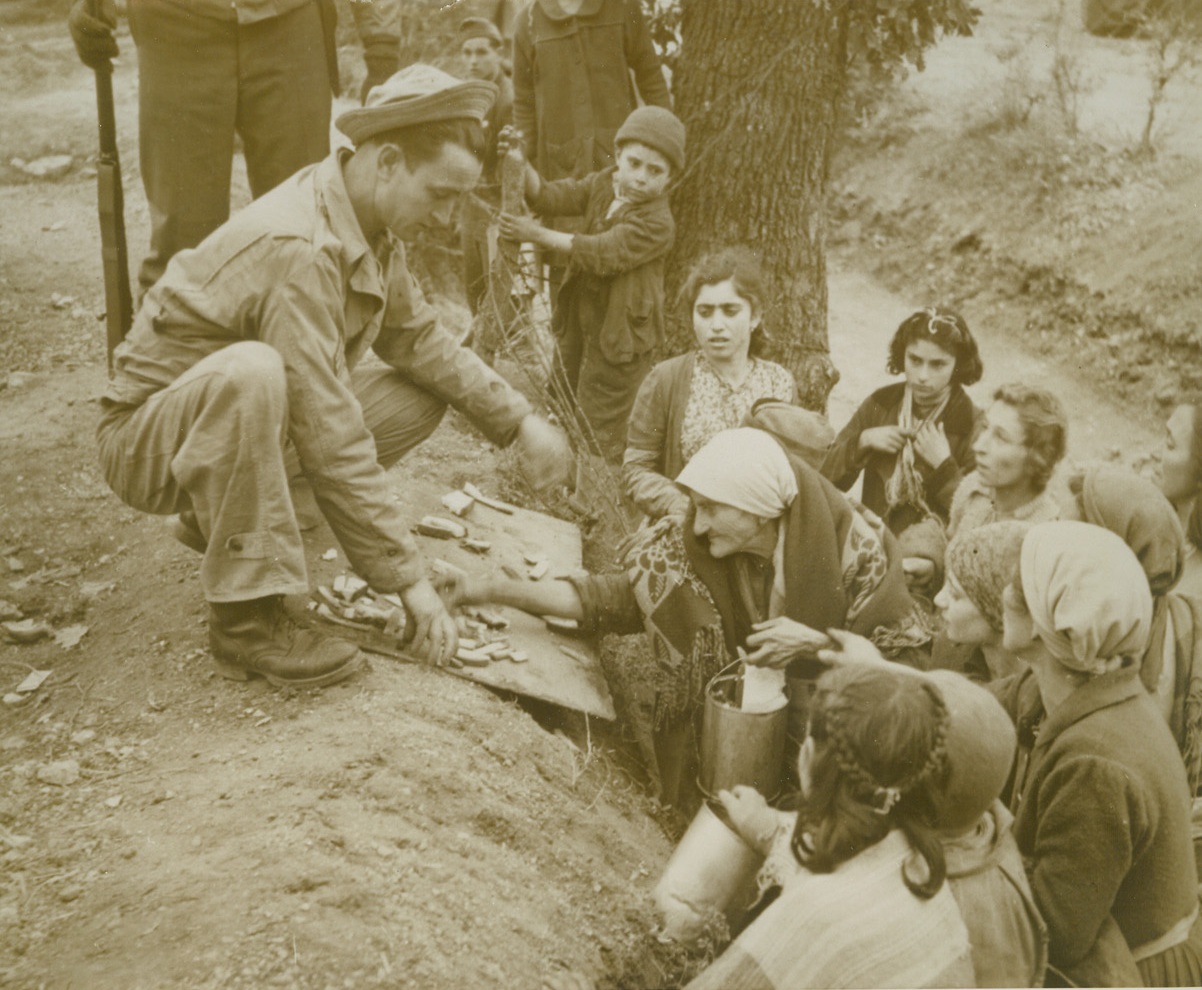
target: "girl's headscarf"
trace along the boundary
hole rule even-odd
[[[1080,498],[1085,521],[1108,529],[1124,540],[1137,557],[1146,574],[1153,596],[1163,595],[1175,585],[1181,576],[1185,558],[1185,534],[1179,518],[1172,505],[1156,485],[1125,468],[1108,465],[1089,469],[1082,478]]]
[[[718,433],[694,455],[676,479],[676,483],[710,500],[731,506],[764,518],[773,519],[782,515],[798,495],[796,475],[780,443],[767,433],[754,428],[739,428]]]
[[[1021,556],[1022,589],[1037,635],[1054,658],[1069,669],[1096,675],[1113,669],[1120,658],[1141,658],[1146,650],[1152,619],[1152,598],[1146,577],[1137,558],[1123,540],[1108,530],[1084,522],[1062,521],[1032,525],[1023,544]]]

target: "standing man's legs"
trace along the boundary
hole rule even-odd
[[[322,160],[328,154],[332,96],[321,16],[317,2],[310,2],[286,14],[238,27],[237,89],[238,93],[237,130],[243,142],[251,191],[256,199],[304,167]]]
[[[359,665],[358,651],[350,644],[294,627],[280,608],[281,595],[308,592],[303,546],[288,490],[283,450],[287,419],[287,394],[283,360],[273,348],[257,342],[238,342],[208,356],[134,410],[112,407],[102,419],[98,432],[103,472],[110,486],[126,503],[147,513],[166,514],[192,509],[206,545],[200,580],[210,608],[210,645],[222,674],[240,678],[256,673],[277,684],[320,685],[344,678]]]
[[[140,292],[144,292],[160,277],[170,258],[179,250],[196,245],[228,218],[235,121],[238,101],[237,23],[195,14],[165,0],[139,0],[129,6],[130,28],[138,50],[139,82],[139,142],[142,176],[151,216],[151,244],[139,273]]]

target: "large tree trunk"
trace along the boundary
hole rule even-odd
[[[775,342],[773,357],[795,373],[803,405],[821,411],[838,376],[828,356],[825,246],[828,163],[835,135],[837,113],[846,80],[847,17],[845,0],[682,0],[681,50],[675,82],[677,109],[687,128],[688,160],[682,181],[672,201],[679,232],[669,284],[677,287],[689,265],[704,252],[728,245],[747,244],[759,254],[771,281],[771,296],[763,323]]]

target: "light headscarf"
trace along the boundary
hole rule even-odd
[[[1115,668],[1121,657],[1142,658],[1147,646],[1152,618],[1152,599],[1146,577],[1137,557],[1120,537],[1101,527],[1071,520],[1032,525],[1023,544],[1021,556],[1022,588],[1036,633],[1053,657],[1068,669],[1096,675]]]
[[[781,516],[798,495],[797,477],[780,443],[763,431],[751,427],[720,431],[692,457],[678,476],[675,482],[703,497],[770,520]]]

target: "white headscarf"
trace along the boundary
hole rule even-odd
[[[710,500],[731,506],[764,518],[772,519],[781,516],[798,495],[796,475],[781,445],[769,433],[753,428],[740,428],[719,432],[691,458],[676,479],[677,483]]]
[[[1142,658],[1148,644],[1153,606],[1147,579],[1137,557],[1120,537],[1101,527],[1074,521],[1057,521],[1032,526],[1023,543],[1021,555],[1022,588],[1035,630],[1043,644],[1064,667],[1096,675],[1114,668],[1116,660],[1125,657]]]

